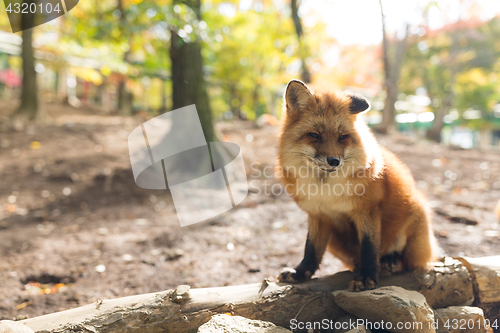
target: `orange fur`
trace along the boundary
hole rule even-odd
[[[495,213],[498,219],[500,219],[500,199],[497,203],[497,204],[495,208]]]
[[[378,258],[396,251],[403,254],[403,263],[406,268],[424,268],[435,259],[435,243],[427,201],[416,188],[410,171],[395,155],[379,145],[370,130],[359,115],[350,113],[351,99],[346,93],[330,91],[311,90],[306,88],[296,88],[291,97],[285,96],[284,115],[279,143],[278,173],[288,192],[296,202],[309,216],[309,232],[319,264],[326,248],[349,268],[359,267],[360,261],[360,245],[363,234],[368,234],[378,250]],[[342,163],[334,169],[326,161],[327,156],[339,157]],[[309,133],[320,133],[321,140],[314,139]],[[292,110],[289,104],[298,105],[298,110]],[[338,139],[343,134],[348,136],[344,139]]]

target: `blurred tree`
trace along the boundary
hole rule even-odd
[[[209,82],[211,83],[213,107],[215,116],[220,116],[229,110],[237,117],[241,111],[241,118],[254,119],[266,112],[278,116],[281,103],[280,96],[283,92],[284,86],[289,79],[301,77],[301,65],[299,45],[293,22],[290,18],[290,6],[286,3],[276,3],[270,2],[256,3],[248,8],[243,8],[239,5],[221,1],[213,4],[210,10],[204,11],[204,19],[208,24],[207,35],[203,42],[210,46],[203,48],[209,74]],[[317,23],[311,30],[316,32],[314,39],[308,42],[313,52],[302,62],[311,64],[313,68],[321,68],[323,50],[334,42],[326,34],[324,25]],[[227,15],[226,11],[231,4],[233,11]]]
[[[427,33],[420,37],[412,39],[408,51],[408,58],[402,72],[402,85],[406,93],[412,93],[419,88],[424,88],[432,102],[430,106],[435,115],[433,125],[427,132],[427,138],[439,142],[443,125],[443,118],[451,109],[456,108],[460,113],[470,108],[476,108],[482,111],[491,112],[498,97],[498,80],[494,72],[495,66],[500,66],[498,59],[500,55],[500,49],[497,42],[500,37],[500,19],[495,18],[487,22],[475,20],[462,20],[446,26],[438,30],[432,31],[427,28]],[[493,72],[487,76],[486,72]]]
[[[395,103],[398,97],[398,81],[400,76],[401,68],[406,51],[407,42],[409,31],[409,25],[406,24],[404,35],[400,40],[395,36],[391,46],[387,35],[384,11],[383,10],[382,0],[379,0],[382,20],[382,32],[383,36],[382,45],[383,52],[382,53],[384,76],[384,86],[386,93],[386,95],[383,112],[383,118],[382,123],[376,126],[374,130],[380,133],[387,133],[395,130]],[[392,55],[391,53],[391,49],[393,49]]]
[[[457,110],[462,112],[471,109],[480,110],[486,113],[493,111],[494,107],[500,100],[500,74],[496,71],[491,71],[479,68],[472,68],[472,69],[462,72],[457,75],[455,89],[457,98],[456,103]]]
[[[38,98],[37,77],[35,69],[35,63],[34,52],[32,44],[33,40],[33,32],[34,28],[30,28],[34,25],[35,15],[34,13],[29,12],[21,16],[22,38],[22,66],[23,76],[22,83],[20,104],[17,110],[11,115],[14,119],[14,126],[21,128],[25,122],[35,120],[38,115],[39,107]]]
[[[287,80],[301,76],[301,63],[309,66],[309,73],[319,73],[324,50],[333,42],[326,35],[323,23],[301,28],[319,31],[308,43],[311,51],[304,60],[290,13],[290,3],[256,2],[244,10],[236,0],[211,0],[205,4],[170,0],[147,1],[143,0],[94,0],[80,3],[62,20],[61,37],[51,51],[57,56],[64,54],[80,60],[82,70],[69,69],[69,74],[87,81],[86,72],[96,69],[93,73],[105,77],[93,83],[99,85],[106,81],[107,88],[91,89],[91,91],[104,96],[94,100],[111,102],[115,96],[120,107],[132,107],[124,91],[134,95],[134,107],[147,105],[151,108],[151,100],[155,100],[155,108],[165,110],[166,99],[177,100],[173,108],[186,103],[193,103],[195,89],[205,90],[206,96],[196,102],[202,119],[207,119],[204,104],[214,111],[217,117],[230,110],[244,118],[253,118],[267,111],[277,115],[281,101],[279,97]],[[193,75],[193,80],[199,83],[200,73],[204,75],[204,83],[194,89],[185,89],[185,80],[181,81],[180,77]],[[156,83],[156,77],[166,81],[162,89]],[[111,86],[120,87],[116,96]],[[171,70],[173,62],[182,66],[176,66]],[[209,105],[207,95],[211,96]],[[190,58],[185,57],[189,52]]]
[[[150,2],[140,0],[136,1],[124,0],[104,0],[98,1],[81,2],[71,11],[72,15],[64,15],[64,27],[61,40],[57,50],[84,59],[87,63],[92,59],[95,67],[97,65],[102,75],[110,76],[110,80],[103,80],[108,85],[112,84],[117,87],[116,103],[113,107],[122,115],[131,115],[133,108],[133,96],[128,86],[132,86],[133,81],[140,73],[139,69],[145,61],[144,50],[152,47],[148,44],[153,39],[149,30],[157,24],[160,18],[152,18],[145,14],[150,7],[156,8],[165,5],[165,1]],[[157,61],[164,65],[163,58],[156,55]],[[165,48],[164,43],[160,46]]]
[[[309,70],[306,61],[307,53],[307,45],[304,40],[303,34],[303,30],[301,20],[299,14],[299,7],[298,0],[291,0],[291,11],[296,33],[298,38],[299,44],[299,55],[301,62],[301,77],[302,81],[306,83],[310,83],[312,79],[311,74]]]
[[[197,110],[207,142],[212,142],[216,140],[212,119],[212,112],[203,71],[203,62],[200,43],[195,36],[192,41],[188,36],[184,38],[179,35],[180,29],[175,26],[171,26],[171,34],[170,51],[172,82],[172,107],[175,109],[194,104],[196,105]],[[201,21],[201,0],[174,0],[175,5],[182,3],[189,7],[196,15],[197,20]]]
[[[131,92],[129,92],[126,85],[127,79],[127,75],[120,75],[118,85],[118,99],[117,108],[119,113],[123,115],[131,115],[133,107],[132,108],[133,98]],[[127,13],[124,6],[124,0],[117,0],[117,12],[119,16],[119,26],[123,37],[129,40],[133,40],[132,39],[128,30],[127,32],[127,27],[128,23],[127,18]],[[129,63],[131,53],[130,49],[130,45],[129,48],[124,52],[123,59],[125,63]]]

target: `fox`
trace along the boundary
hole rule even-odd
[[[360,115],[370,110],[370,103],[362,96],[347,92],[310,87],[299,80],[291,80],[287,85],[284,97],[282,122],[278,145],[277,175],[298,206],[308,214],[308,230],[303,259],[295,268],[284,269],[277,277],[278,282],[291,283],[300,283],[310,279],[318,269],[327,249],[348,268],[356,273],[349,285],[351,291],[369,290],[377,288],[381,265],[389,268],[392,272],[415,269],[427,269],[436,258],[436,242],[433,232],[429,206],[423,194],[417,189],[410,170],[392,153],[378,143],[374,135]]]

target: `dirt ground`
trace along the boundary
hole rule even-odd
[[[172,200],[167,191],[141,189],[135,185],[130,165],[127,143],[128,133],[146,119],[139,116],[129,118],[99,114],[54,104],[46,104],[45,108],[52,120],[51,124],[28,128],[20,132],[0,128],[0,319],[25,318],[67,309],[104,299],[157,291],[188,284],[192,287],[220,286],[259,282],[265,278],[273,279],[283,267],[296,265],[301,260],[306,234],[306,215],[285,195],[273,190],[274,179],[258,175],[260,170],[269,172],[276,160],[277,142],[277,127],[256,128],[251,122],[223,123],[216,124],[226,139],[241,146],[246,163],[251,192],[238,207],[213,220],[181,228],[175,213]],[[426,193],[433,208],[434,229],[443,253],[449,255],[482,256],[500,254],[500,227],[492,211],[500,195],[500,151],[455,150],[402,135],[395,137],[379,137],[380,142],[398,155],[411,169],[419,187]],[[318,275],[331,274],[343,269],[339,261],[327,254]],[[14,102],[0,101],[0,120],[14,110]]]

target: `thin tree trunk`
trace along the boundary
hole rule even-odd
[[[120,80],[118,84],[118,112],[122,115],[128,116],[132,114],[132,98],[131,94],[127,89],[126,85],[127,79],[127,75],[121,75]],[[118,0],[117,8],[120,13],[120,22],[123,35],[125,28],[127,26],[127,22],[125,8],[124,10],[123,0]],[[124,55],[124,62],[128,63],[129,59],[130,51],[126,51]]]
[[[397,98],[397,87],[393,86],[390,81],[391,75],[391,71],[389,59],[388,48],[389,48],[388,43],[386,30],[385,23],[385,17],[383,9],[382,1],[379,0],[380,9],[381,13],[382,25],[382,46],[383,52],[382,52],[384,72],[384,87],[386,92],[386,96],[384,104],[383,114],[383,118],[382,123],[374,128],[377,132],[385,134],[395,127],[395,108],[394,104]]]
[[[449,93],[445,98],[438,110],[435,114],[435,118],[433,124],[431,128],[426,131],[426,137],[430,140],[437,142],[441,142],[441,133],[444,123],[443,118],[447,113],[452,103],[452,95],[450,91]]]
[[[261,110],[260,103],[260,97],[259,93],[260,89],[260,85],[257,83],[256,83],[253,90],[252,95],[252,97],[253,109],[256,114]]]
[[[122,77],[118,85],[118,112],[122,115],[123,115],[127,116],[132,114],[131,100],[130,95],[126,88],[126,80],[127,80],[126,76],[122,76]]]
[[[384,84],[386,95],[383,112],[383,119],[382,123],[375,127],[374,130],[384,134],[395,131],[396,127],[395,118],[396,113],[395,106],[395,102],[397,101],[399,92],[398,89],[398,80],[399,80],[402,63],[406,52],[406,45],[409,32],[409,24],[406,25],[405,35],[403,39],[395,41],[395,49],[394,59],[390,59],[389,50],[389,42],[387,36],[385,22],[385,17],[381,0],[379,0],[382,20],[382,31],[383,37],[382,42],[384,74]]]
[[[33,32],[33,28],[29,29],[24,29],[32,26],[34,22],[34,13],[22,14],[22,29],[23,27],[22,36],[23,41],[22,44],[22,66],[23,74],[21,98],[21,102],[19,107],[12,116],[19,118],[23,118],[26,120],[31,121],[36,119],[39,107],[37,84],[37,78],[35,70],[35,63],[34,52],[32,44]]]
[[[163,113],[167,111],[167,104],[166,106],[167,101],[166,84],[166,79],[163,79],[162,77],[161,82],[162,80],[161,89],[161,106],[159,110],[160,113]]]
[[[375,130],[379,133],[385,134],[394,132],[396,128],[395,119],[395,102],[397,101],[398,93],[398,89],[396,85],[392,84],[392,82],[385,82],[386,97],[384,103],[383,115],[383,119],[380,125],[375,127]]]
[[[212,113],[203,72],[203,64],[200,44],[196,41],[186,41],[178,35],[176,29],[171,30],[170,52],[172,75],[172,108],[175,109],[194,104],[196,105],[197,110],[207,142],[211,142],[215,141],[216,137],[212,121]],[[188,0],[183,3],[187,5],[197,14],[199,20],[201,20],[201,0]],[[179,1],[174,1],[174,3],[179,3]]]
[[[301,69],[301,77],[302,81],[306,83],[310,83],[312,78],[309,70],[306,63],[307,48],[304,44],[303,37],[303,30],[302,25],[298,11],[299,7],[298,0],[291,0],[291,7],[292,17],[294,24],[299,43],[299,56],[302,62]]]
[[[229,89],[230,92],[229,101],[230,108],[234,110],[233,112],[234,118],[242,119],[241,111],[240,100],[237,93],[236,89],[236,85],[233,83],[231,83]],[[234,103],[232,102],[236,100],[238,103],[236,106],[232,104]]]
[[[436,142],[441,142],[441,133],[444,123],[443,118],[449,111],[453,105],[454,99],[454,95],[453,88],[446,89],[446,94],[442,98],[442,102],[440,107],[437,113],[435,113],[435,118],[433,122],[433,126],[425,133],[427,138]],[[459,66],[456,62],[456,58],[458,54],[458,41],[456,37],[453,37],[451,46],[450,57],[448,63],[449,68],[450,72],[450,76],[447,83],[450,87],[455,83],[456,77],[459,71]]]

